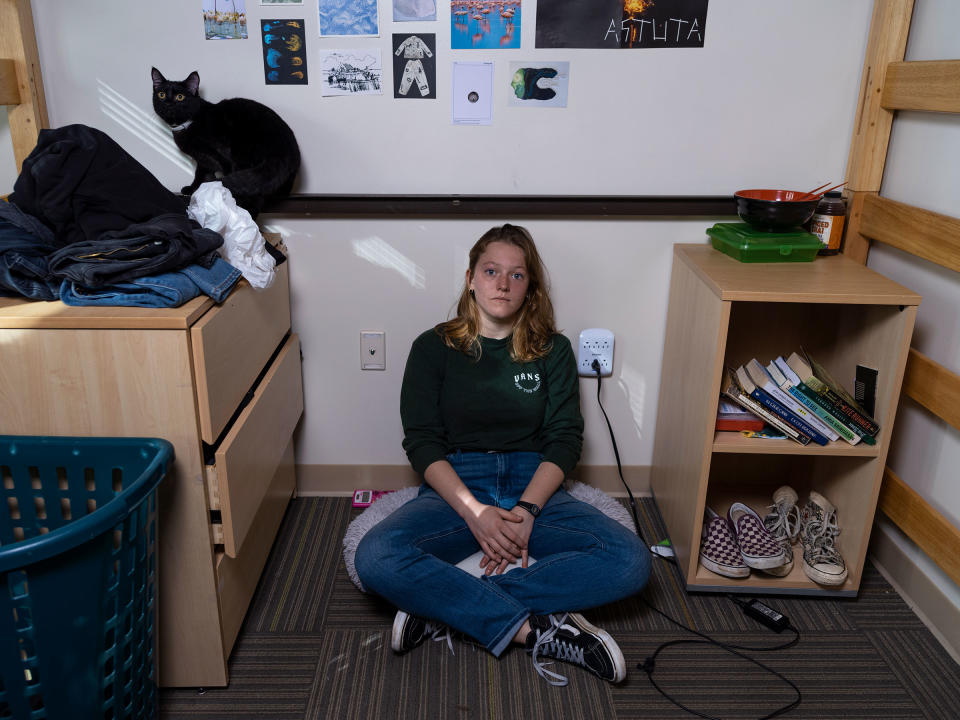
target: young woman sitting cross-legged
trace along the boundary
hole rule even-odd
[[[607,604],[640,591],[649,579],[650,552],[636,535],[595,508],[570,496],[560,485],[580,457],[583,430],[576,363],[569,340],[556,331],[544,270],[533,240],[525,229],[506,224],[486,232],[473,247],[456,317],[421,334],[414,342],[407,361],[401,393],[401,416],[405,435],[403,445],[412,465],[425,479],[417,497],[399,508],[365,534],[356,551],[355,565],[362,584],[400,608],[393,625],[392,646],[396,652],[407,652],[442,625],[468,635],[498,658],[512,642],[525,647],[540,674],[557,685],[567,680],[543,667],[545,657],[576,664],[613,683],[623,680],[627,671],[622,653],[610,634],[590,624],[578,611]],[[474,553],[482,553],[476,575],[455,566]]]

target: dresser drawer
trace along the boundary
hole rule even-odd
[[[250,527],[246,541],[239,557],[229,557],[223,551],[216,554],[216,564],[224,649],[225,656],[229,656],[282,520],[289,501],[295,490],[294,448],[292,438],[288,443],[266,493]]]
[[[223,544],[224,552],[231,557],[238,556],[284,454],[303,409],[299,336],[291,335],[270,366],[256,390],[252,400],[240,414],[215,452],[215,465],[206,469],[211,508],[220,510],[221,524],[213,528],[215,542]]]
[[[288,262],[277,267],[275,282],[268,289],[256,290],[242,279],[224,302],[208,311],[191,328],[191,344],[195,371],[201,438],[210,445],[215,443],[274,351],[290,327]]]

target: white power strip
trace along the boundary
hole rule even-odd
[[[592,365],[595,360],[599,363],[601,377],[612,376],[613,369],[614,335],[612,331],[599,328],[582,330],[579,337],[577,365],[579,375],[594,377],[598,374]]]

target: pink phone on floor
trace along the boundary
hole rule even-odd
[[[390,490],[375,490],[362,489],[354,491],[353,498],[352,507],[367,507],[380,497],[394,491]]]

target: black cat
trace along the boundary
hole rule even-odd
[[[292,129],[273,110],[258,102],[242,98],[225,99],[215,104],[198,97],[199,75],[195,70],[183,81],[168,81],[156,68],[152,68],[153,92],[153,105],[156,112],[173,130],[173,137],[178,147],[197,162],[196,173],[192,183],[180,190],[185,195],[191,194],[204,182],[219,180],[230,190],[238,204],[256,217],[267,197],[288,195],[300,165],[300,152]]]

